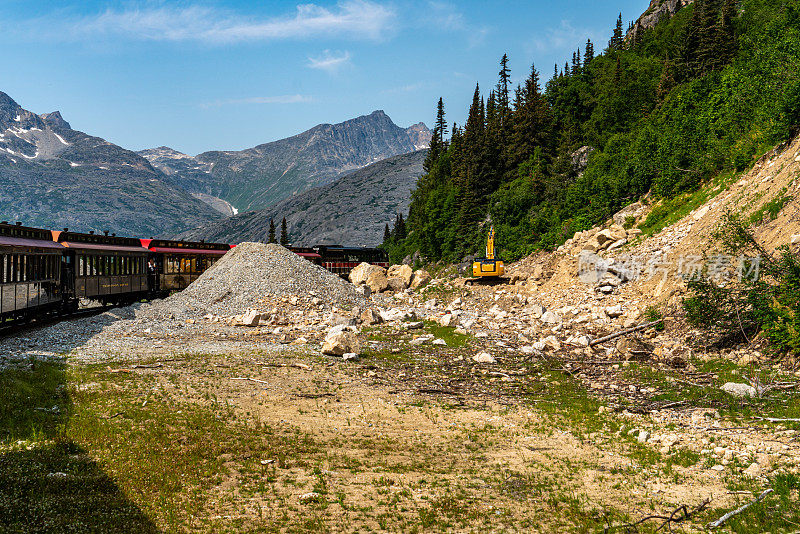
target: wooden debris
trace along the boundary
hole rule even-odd
[[[770,488],[763,492],[755,499],[749,503],[738,508],[737,509],[727,513],[715,521],[708,524],[708,528],[715,528],[719,527],[724,524],[727,520],[736,515],[744,511],[753,505],[763,500],[766,496],[774,491],[772,488]]]
[[[663,318],[658,320],[649,322],[633,327],[625,329],[591,341],[589,344],[590,347],[615,339],[619,337],[645,329],[655,325],[663,321]]]

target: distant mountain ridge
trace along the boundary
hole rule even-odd
[[[6,93],[0,92],[0,209],[0,219],[51,228],[69,227],[75,231],[104,230],[132,235],[159,235],[172,233],[208,222],[220,216],[212,208],[183,191],[170,186],[163,180],[164,175],[139,155],[100,138],[73,129],[58,111],[40,115],[24,109]]]
[[[420,122],[408,128],[400,128],[380,109],[369,114],[336,124],[321,124],[294,136],[239,151],[208,151],[193,157],[166,147],[144,150],[139,153],[167,176],[170,184],[182,188],[191,193],[199,193],[224,200],[242,211],[260,209],[318,186],[326,184],[349,172],[390,157],[424,149],[429,146],[431,133],[425,124]]]
[[[349,173],[332,183],[312,189],[262,210],[248,212],[182,233],[178,237],[191,240],[202,239],[235,243],[246,241],[268,241],[270,218],[279,226],[282,218],[286,217],[291,240],[294,245],[338,244],[354,246],[376,246],[382,242],[385,223],[392,224],[398,212],[406,213],[410,202],[411,192],[423,170],[422,165],[428,151],[422,150],[389,158]]]

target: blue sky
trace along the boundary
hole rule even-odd
[[[554,62],[562,63],[590,37],[598,51],[605,47],[619,11],[627,23],[647,9],[648,0],[447,2],[436,0],[319,0],[313,3],[224,0],[171,2],[151,0],[117,2],[37,0],[1,0],[0,5],[0,44],[3,54],[0,89],[37,114],[59,109],[74,128],[103,137],[131,150],[166,145],[191,154],[214,149],[241,149],[295,134],[322,122],[335,123],[382,108],[401,127],[420,121],[432,125],[437,98],[444,97],[448,121],[462,123],[476,82],[486,89],[495,83],[499,58],[508,52],[515,83],[526,76],[533,61],[546,81],[552,74]]]

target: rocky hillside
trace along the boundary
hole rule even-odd
[[[72,129],[58,111],[39,115],[21,108],[8,94],[0,93],[0,219],[12,221],[20,221],[27,225],[54,228],[68,227],[77,231],[103,230],[132,235],[156,235],[173,233],[216,218],[220,215],[204,203],[165,182],[163,174],[152,167],[145,158],[100,138]]]
[[[223,199],[240,211],[260,209],[312,188],[329,183],[346,173],[393,156],[427,148],[432,134],[422,122],[405,129],[398,126],[381,110],[337,124],[322,124],[295,136],[240,151],[211,151],[192,157],[165,147],[139,152],[168,176],[171,184],[185,188],[189,193],[201,193]]]
[[[650,4],[647,9],[635,22],[628,33],[627,37],[633,37],[637,32],[655,27],[658,23],[664,17],[668,18],[674,16],[679,10],[688,5],[693,3],[694,0],[651,0]]]
[[[422,172],[422,165],[428,150],[421,150],[408,154],[392,157],[347,174],[333,183],[310,190],[265,209],[241,214],[200,228],[182,233],[180,237],[186,239],[200,239],[236,243],[244,241],[267,241],[270,218],[278,225],[285,215],[292,242],[297,245],[308,245],[331,243],[358,246],[374,246],[382,242],[384,225],[392,222],[398,212],[407,212],[411,191]]]

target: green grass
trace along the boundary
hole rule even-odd
[[[794,198],[790,195],[786,195],[787,189],[785,186],[779,192],[771,201],[765,203],[749,217],[747,222],[751,225],[758,225],[775,219],[783,208],[787,204]]]
[[[655,205],[645,220],[638,227],[642,232],[643,237],[656,234],[666,227],[675,223],[716,196],[723,191],[738,178],[738,174],[732,171],[728,171],[717,176],[708,184],[695,192],[681,194],[669,199],[665,199]]]
[[[455,331],[455,327],[444,327],[433,321],[425,321],[425,328],[437,338],[441,338],[446,342],[448,347],[455,348],[464,347],[470,339],[470,335],[457,333]]]

